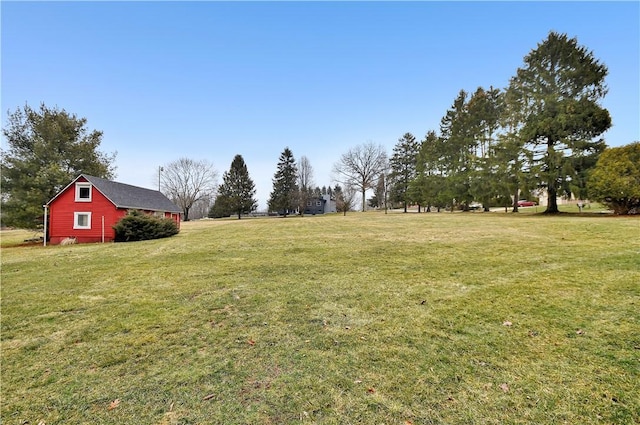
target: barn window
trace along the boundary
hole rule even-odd
[[[76,229],[91,229],[91,212],[75,212],[74,215],[74,224],[73,228]]]
[[[76,192],[75,201],[78,202],[90,202],[91,200],[91,184],[89,183],[76,183]]]

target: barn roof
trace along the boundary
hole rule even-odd
[[[59,193],[61,193],[82,177],[89,182],[118,208],[135,209],[181,213],[181,210],[163,194],[159,191],[139,187],[84,174],[76,178],[69,186]],[[51,203],[58,195],[48,202]]]

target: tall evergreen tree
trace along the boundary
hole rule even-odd
[[[296,209],[298,202],[297,169],[294,157],[290,149],[286,147],[280,156],[276,172],[273,179],[273,190],[268,201],[269,209],[272,211],[282,212],[285,217]]]
[[[449,203],[451,198],[446,189],[446,164],[444,160],[445,144],[444,139],[438,136],[435,131],[430,130],[426,135],[425,138],[421,143],[416,165],[416,177],[411,183],[409,189],[415,199],[420,201],[424,205],[427,212],[431,212],[431,206],[435,206],[439,209]]]
[[[470,184],[475,165],[477,142],[474,136],[473,123],[470,119],[468,109],[467,93],[462,89],[451,107],[441,121],[440,129],[441,137],[444,142],[441,146],[441,158],[444,162],[447,190],[453,211],[454,202],[467,206],[473,197],[470,191]]]
[[[492,156],[497,140],[498,130],[503,109],[503,103],[502,94],[499,90],[492,87],[488,90],[479,87],[470,99],[467,106],[470,124],[476,144],[475,156],[470,156],[475,165],[470,172],[471,174],[470,192],[474,200],[481,201],[485,210],[488,211],[490,199],[495,196],[500,182],[495,176],[496,166]]]
[[[607,88],[604,80],[608,72],[607,67],[596,59],[591,51],[579,45],[576,38],[570,38],[565,34],[550,32],[546,40],[541,43],[524,58],[524,65],[511,80],[509,88],[519,99],[519,107],[524,118],[522,133],[529,150],[533,153],[536,166],[533,170],[539,175],[548,192],[549,202],[545,213],[558,213],[557,198],[563,186],[576,177],[575,158],[579,156],[590,156],[588,162],[592,163],[605,146],[601,139],[595,140],[611,126],[610,114],[598,103],[606,94]]]
[[[33,109],[27,105],[9,114],[8,125],[2,130],[8,146],[2,150],[0,165],[2,200],[2,221],[5,225],[31,229],[39,228],[42,224],[43,210],[42,206],[81,173],[109,179],[114,177],[114,164],[115,154],[107,155],[98,150],[102,140],[102,132],[96,130],[88,131],[86,118],[81,118],[62,109],[48,107],[41,103],[40,109]]]
[[[390,160],[391,176],[390,176],[394,183],[393,198],[403,204],[405,214],[407,211],[407,207],[411,197],[409,190],[410,182],[416,177],[416,164],[419,151],[419,143],[411,133],[406,133],[398,141],[393,149],[393,153]]]
[[[256,192],[255,186],[253,181],[250,177],[247,167],[241,155],[236,155],[231,164],[229,171],[224,172],[223,177],[223,181],[218,190],[218,195],[228,210],[237,214],[238,219],[241,219],[241,215],[254,211],[257,207],[257,201],[254,197]]]

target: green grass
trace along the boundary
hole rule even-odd
[[[23,245],[37,244],[41,245],[42,241],[35,242],[36,240],[43,236],[43,232],[32,231],[20,229],[9,229],[5,230],[0,230],[0,247],[11,247]]]
[[[639,219],[569,214],[552,217],[531,214],[467,213],[413,214],[351,213],[347,215],[191,222],[184,223],[180,235],[167,239],[134,243],[2,248],[1,329],[2,366],[1,415],[2,424],[123,424],[223,424],[319,423],[424,424],[631,424],[640,422],[640,225]]]

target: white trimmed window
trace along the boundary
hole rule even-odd
[[[74,212],[74,224],[73,229],[91,229],[91,212]]]
[[[75,190],[75,202],[91,202],[91,196],[92,192],[90,183],[86,183],[76,183]]]

